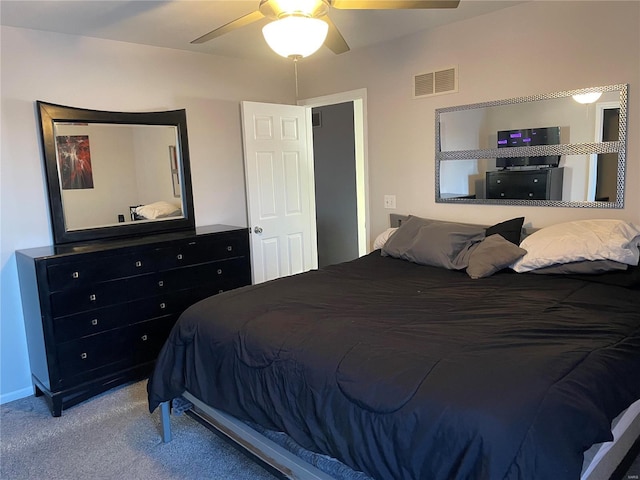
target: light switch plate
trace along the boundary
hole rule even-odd
[[[384,208],[387,209],[395,209],[396,207],[396,196],[394,195],[385,195],[384,198]]]

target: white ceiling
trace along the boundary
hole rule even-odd
[[[257,9],[260,0],[228,0],[224,1],[194,0],[0,0],[0,20],[2,25],[143,44],[239,58],[273,58],[274,53],[266,46],[261,34],[261,28],[268,20],[267,18],[200,45],[190,44],[193,39]],[[403,10],[331,10],[329,15],[353,50],[457,21],[484,14],[523,2],[502,0],[462,0],[457,9]],[[322,48],[316,55],[334,55],[328,49]]]

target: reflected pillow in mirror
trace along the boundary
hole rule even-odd
[[[165,201],[160,201],[137,207],[135,213],[147,219],[154,219],[178,216],[182,214],[180,207]]]
[[[520,273],[554,265],[587,260],[611,260],[629,265],[637,265],[639,260],[638,245],[640,245],[640,228],[629,222],[613,219],[595,219],[567,222],[545,227],[531,234],[522,241],[520,246],[527,250],[527,254],[512,265],[513,270]]]
[[[527,253],[526,251],[503,237],[499,234],[493,234],[482,241],[471,251],[466,272],[471,278],[476,279],[487,277],[507,267]]]

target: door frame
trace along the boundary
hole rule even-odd
[[[367,122],[367,92],[365,88],[306,99],[298,100],[297,104],[307,108],[308,125],[307,130],[310,160],[312,167],[314,162],[313,149],[313,128],[310,120],[312,108],[348,102],[352,102],[354,107],[355,162],[356,174],[356,203],[358,234],[358,252],[360,256],[369,253],[369,234],[370,216],[368,199],[369,195]],[[315,211],[315,187],[311,199],[312,205],[312,211]]]
[[[598,143],[602,142],[604,123],[604,111],[611,109],[620,109],[620,101],[608,101],[606,102],[599,102],[595,104],[595,135],[594,142]],[[599,154],[591,154],[589,161],[589,169],[587,199],[589,201],[595,201],[597,178],[597,167]]]

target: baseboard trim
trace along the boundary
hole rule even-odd
[[[0,395],[0,405],[16,400],[30,396],[34,394],[34,390],[33,386],[31,386],[26,388]]]

